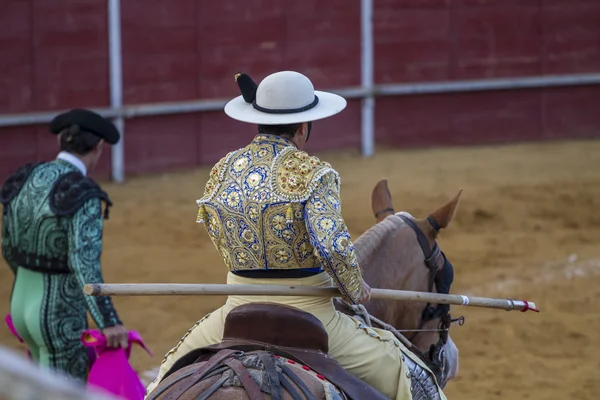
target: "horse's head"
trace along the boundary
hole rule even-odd
[[[372,209],[378,224],[370,229],[371,233],[363,235],[365,241],[372,241],[371,245],[360,246],[357,240],[357,250],[361,248],[369,249],[358,256],[366,280],[372,287],[444,293],[449,293],[454,274],[452,265],[436,243],[436,238],[440,230],[448,228],[455,214],[462,191],[444,205],[433,211],[426,218],[416,218],[405,212],[395,213],[391,194],[385,180],[381,180],[375,187],[372,194]],[[441,386],[454,377],[458,370],[458,350],[449,336],[448,331],[451,324],[450,309],[448,305],[409,302],[372,300],[367,306],[370,313],[399,329],[414,346],[434,365],[441,369],[436,374],[442,381]]]

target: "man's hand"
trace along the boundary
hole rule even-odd
[[[371,289],[369,285],[363,280],[362,287],[361,296],[358,302],[361,303],[363,303],[370,300],[371,294]]]
[[[129,332],[124,326],[120,325],[116,325],[114,326],[108,327],[101,331],[107,339],[108,346],[112,348],[116,348],[120,347],[126,349],[128,345],[128,338]]]

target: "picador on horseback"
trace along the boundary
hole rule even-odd
[[[263,284],[325,287],[335,285],[346,303],[358,304],[369,299],[371,289],[362,278],[353,243],[341,213],[340,178],[331,165],[303,151],[311,133],[312,122],[337,114],[346,107],[346,100],[338,95],[315,90],[310,80],[299,72],[283,71],[268,76],[257,86],[247,74],[237,74],[236,79],[242,94],[226,104],[225,113],[234,119],[258,125],[258,133],[247,147],[228,153],[212,169],[202,197],[198,202],[197,222],[204,223],[210,237],[229,271],[227,284]],[[263,399],[256,387],[271,394],[272,398],[323,398],[380,399],[445,398],[431,371],[390,332],[373,328],[366,329],[360,321],[336,310],[331,298],[276,296],[229,296],[225,305],[199,320],[166,355],[157,378],[147,389],[146,399],[177,398],[170,390],[177,385],[179,395],[207,376],[213,380],[193,395],[205,398],[232,380],[218,379],[222,360],[237,374],[250,399]],[[316,371],[324,383],[331,382],[340,392],[327,389],[324,397],[306,397],[306,384],[289,368],[299,363],[304,364],[303,371]],[[422,370],[430,384],[428,397],[411,394],[411,374],[408,362]],[[240,364],[247,368],[254,363],[262,363],[270,386],[253,373],[250,382],[240,370]],[[270,351],[256,353],[256,360],[248,358],[239,362],[231,355],[236,351],[255,351],[262,348]],[[198,370],[191,369],[198,360],[208,361]],[[203,349],[211,349],[212,358],[203,357]]]
[[[15,276],[10,303],[10,314],[18,335],[24,340],[34,361],[44,367],[63,373],[84,382],[88,371],[88,351],[81,343],[82,332],[88,327],[86,310],[106,337],[110,347],[127,346],[128,331],[124,328],[110,298],[105,296],[97,297],[84,296],[82,288],[87,282],[103,283],[100,260],[103,244],[103,218],[101,200],[112,206],[108,195],[86,174],[97,164],[104,143],[116,144],[120,138],[119,132],[111,122],[89,110],[75,109],[55,117],[50,125],[50,133],[57,134],[61,150],[55,160],[42,163],[30,163],[20,168],[7,179],[0,192],[0,201],[3,205],[2,224],[2,254]],[[103,216],[108,219],[108,207]]]

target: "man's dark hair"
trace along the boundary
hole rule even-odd
[[[258,125],[258,132],[262,134],[268,134],[280,136],[289,136],[290,138],[294,136],[301,124],[297,123],[298,124],[274,125]]]
[[[65,129],[60,132],[60,147],[61,151],[64,151],[82,156],[90,153],[101,140],[100,137],[90,132],[83,130],[77,125],[71,125],[70,127]]]

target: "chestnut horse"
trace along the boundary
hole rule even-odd
[[[372,211],[378,223],[355,240],[357,256],[365,281],[372,287],[384,289],[398,289],[437,293],[441,291],[448,295],[453,279],[453,267],[436,243],[436,238],[440,230],[448,228],[456,212],[462,190],[451,200],[431,213],[427,218],[416,219],[406,212],[395,214],[392,197],[385,179],[377,183],[372,193]],[[463,318],[452,320],[449,313],[449,306],[406,301],[372,300],[364,304],[370,320],[376,319],[385,323],[386,328],[396,327],[398,333],[409,332],[402,341],[429,366],[435,374],[441,387],[444,387],[447,381],[455,377],[458,371],[458,351],[448,333],[451,323],[458,321],[462,324]],[[362,307],[348,307],[346,303],[338,302],[336,308],[342,312],[360,317]]]
[[[224,340],[221,344],[195,350],[178,361],[165,376],[161,382],[146,398],[154,400],[169,399],[272,399],[276,400],[385,398],[353,377],[336,372],[331,360],[318,360],[327,358],[327,337],[321,322],[309,314],[289,307],[265,304],[239,306],[231,311],[226,321]],[[453,278],[452,266],[434,241],[440,229],[446,229],[455,215],[461,193],[423,219],[416,219],[404,212],[396,214],[386,180],[380,180],[372,192],[372,207],[377,223],[355,241],[357,256],[365,280],[371,287],[432,292],[448,292]],[[362,306],[351,306],[337,301],[336,308],[340,311],[363,320],[367,325],[390,330],[434,372],[436,382],[442,387],[458,372],[458,351],[448,334],[451,323],[448,306],[415,302],[372,300]],[[425,374],[413,361],[410,365],[413,398],[426,399],[439,399],[434,386],[423,382]],[[272,327],[283,327],[294,323],[290,321],[302,320],[296,328],[313,334],[296,336],[283,344]],[[254,332],[247,335],[240,341],[240,331]]]

